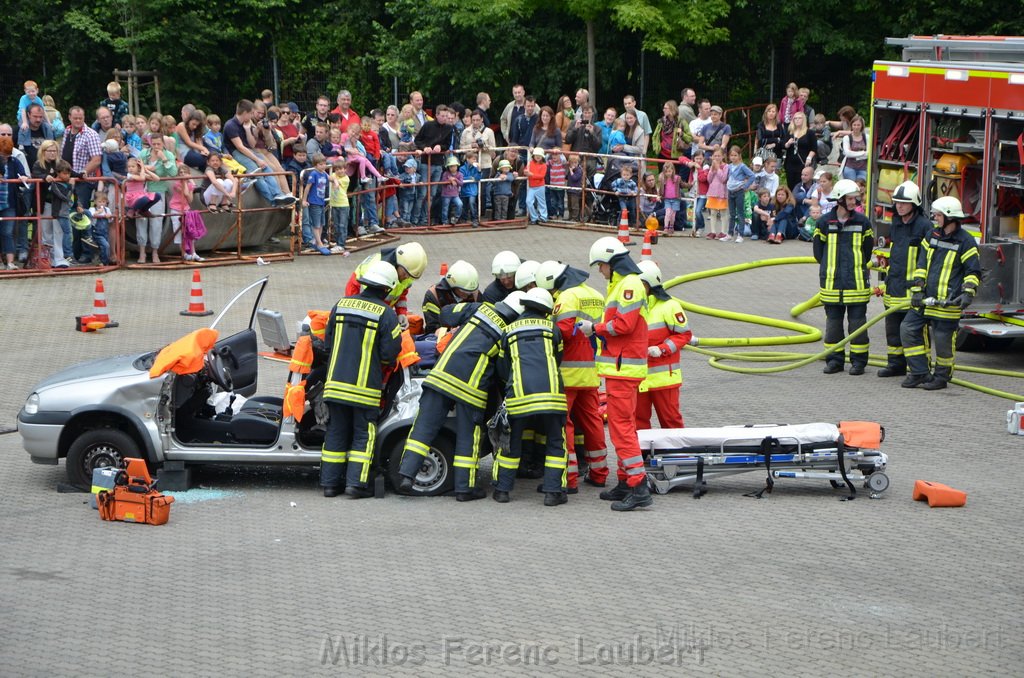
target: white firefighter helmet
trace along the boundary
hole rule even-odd
[[[468,292],[473,292],[477,290],[479,283],[477,271],[473,265],[463,260],[458,260],[451,265],[446,273],[445,278],[450,287]]]

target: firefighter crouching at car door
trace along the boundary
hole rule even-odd
[[[569,449],[567,483],[569,494],[578,491],[578,464],[575,441],[582,434],[583,453],[589,470],[584,482],[599,487],[604,487],[608,476],[604,423],[599,407],[598,391],[600,383],[592,340],[581,331],[577,324],[584,320],[593,323],[599,322],[604,312],[605,302],[601,294],[585,283],[589,277],[587,272],[550,259],[540,264],[535,277],[538,286],[551,292],[555,301],[553,319],[560,331],[563,345],[563,355],[560,369],[565,389],[568,416],[566,422],[565,442]]]
[[[845,315],[850,335],[866,323],[867,306],[871,293],[868,268],[874,241],[871,225],[865,216],[854,211],[859,188],[853,180],[842,179],[836,183],[829,197],[837,201],[835,208],[818,221],[813,239],[813,254],[819,263],[820,299],[824,306],[826,317],[824,344],[826,349],[833,347],[845,338],[843,323]],[[869,341],[866,331],[850,342],[850,375],[863,375],[869,358]],[[844,368],[844,350],[835,350],[826,359],[825,374],[841,373]]]
[[[679,301],[670,296],[663,286],[660,267],[652,261],[646,260],[637,263],[641,270],[640,277],[648,287],[647,305],[643,312],[648,328],[648,358],[647,375],[639,388],[636,421],[637,429],[650,429],[652,406],[657,413],[660,428],[681,428],[685,425],[680,409],[680,393],[682,381],[680,358],[682,348],[688,344],[696,342],[688,328],[686,315]]]
[[[358,293],[360,288],[358,279],[374,262],[383,260],[391,264],[398,272],[399,283],[387,294],[386,303],[396,310],[399,323],[403,330],[408,329],[407,304],[408,291],[415,280],[421,277],[427,266],[427,256],[422,246],[417,242],[408,242],[393,248],[386,248],[367,257],[358,265],[348,281],[345,291],[347,297]]]
[[[912,181],[906,181],[896,188],[892,196],[894,211],[890,232],[889,266],[883,285],[884,291],[883,302],[886,309],[911,301],[910,287],[913,279],[920,244],[932,229],[932,224],[922,212],[919,187]],[[900,325],[908,312],[904,310],[892,312],[885,317],[885,326],[887,349],[887,365],[876,373],[878,377],[904,376],[907,368],[900,332]]]
[[[430,450],[430,446],[442,428],[452,405],[456,411],[456,440],[454,462],[454,472],[456,499],[461,502],[484,498],[487,493],[485,489],[475,487],[480,443],[489,389],[493,380],[494,362],[499,350],[498,345],[507,327],[523,310],[517,292],[497,304],[479,303],[460,303],[442,309],[440,319],[445,326],[460,327],[425,379],[418,412],[405,446],[399,472],[402,477],[398,490],[406,494],[412,493],[414,480]]]
[[[610,437],[618,458],[618,486],[601,493],[600,498],[613,501],[611,508],[617,511],[630,511],[636,508],[650,506],[653,502],[648,485],[636,431],[635,415],[639,386],[645,377],[647,369],[647,325],[642,313],[646,300],[646,289],[638,274],[640,270],[630,257],[625,246],[614,237],[602,237],[592,245],[589,258],[591,266],[597,265],[601,274],[609,281],[603,321],[597,324],[581,320],[580,328],[587,336],[594,334],[599,338],[600,346],[596,360],[599,374],[605,379],[607,402],[606,412]]]
[[[499,377],[505,385],[505,404],[510,424],[510,444],[508,456],[498,455],[495,460],[494,472],[496,489],[492,498],[499,503],[509,503],[509,493],[513,488],[522,449],[522,433],[528,428],[543,434],[545,439],[543,486],[544,506],[556,506],[567,502],[565,483],[567,460],[564,433],[566,418],[566,399],[558,364],[562,357],[560,333],[549,317],[554,304],[549,292],[538,287],[522,295],[523,314],[509,325],[501,342],[497,366]]]
[[[921,243],[913,280],[911,308],[901,326],[901,336],[910,373],[900,385],[907,388],[921,386],[927,390],[945,389],[951,377],[955,358],[955,343],[961,312],[972,303],[980,282],[981,271],[977,246],[974,237],[960,226],[964,215],[960,201],[952,196],[938,198],[931,206],[931,211],[936,220],[936,226]],[[935,347],[936,356],[934,372],[930,375],[928,361],[929,353],[924,341],[924,328],[927,324],[929,328],[930,343]],[[939,303],[931,306],[924,306],[925,298],[933,298]]]
[[[353,499],[374,496],[368,484],[376,440],[376,422],[379,414],[383,383],[383,367],[394,363],[401,350],[401,331],[395,311],[386,304],[385,298],[398,282],[398,272],[390,263],[379,261],[369,265],[358,280],[363,287],[361,293],[341,299],[332,310],[326,329],[325,342],[330,348],[330,357],[323,397],[330,413],[321,460],[321,483],[325,497],[337,496],[344,489]]]

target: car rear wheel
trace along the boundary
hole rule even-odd
[[[91,487],[93,469],[100,468],[121,466],[124,459],[133,455],[140,456],[137,443],[127,434],[119,430],[111,428],[100,428],[86,431],[77,437],[70,447],[66,458],[67,476],[71,484],[81,487]]]
[[[450,435],[443,433],[434,442],[429,452],[424,458],[413,484],[413,494],[417,496],[438,496],[451,492],[454,488],[453,462],[454,458],[454,441]],[[399,473],[404,447],[404,436],[392,448],[389,458],[387,475],[392,488],[398,487],[401,479]]]

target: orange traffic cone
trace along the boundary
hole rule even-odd
[[[641,253],[641,260],[650,260],[653,258],[652,237],[652,231],[649,230],[645,230],[643,243]]]
[[[184,316],[195,316],[199,317],[212,315],[214,311],[206,309],[203,295],[200,271],[197,269],[193,271],[193,276],[188,309],[179,313]]]
[[[110,320],[107,310],[107,306],[105,296],[104,284],[101,278],[97,278],[95,282],[94,304],[92,316],[94,316],[96,322],[101,322],[105,324],[105,327],[119,327],[118,323]]]
[[[630,238],[628,209],[623,209],[621,213],[620,222],[618,230],[618,240],[622,243],[628,246],[636,244]]]

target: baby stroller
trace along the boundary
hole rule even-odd
[[[590,221],[601,224],[617,225],[620,212],[617,197],[611,193],[611,184],[620,177],[620,172],[615,168],[605,172],[597,172],[592,176],[588,178],[588,188],[606,192],[592,192],[587,195],[592,202],[590,209]]]

